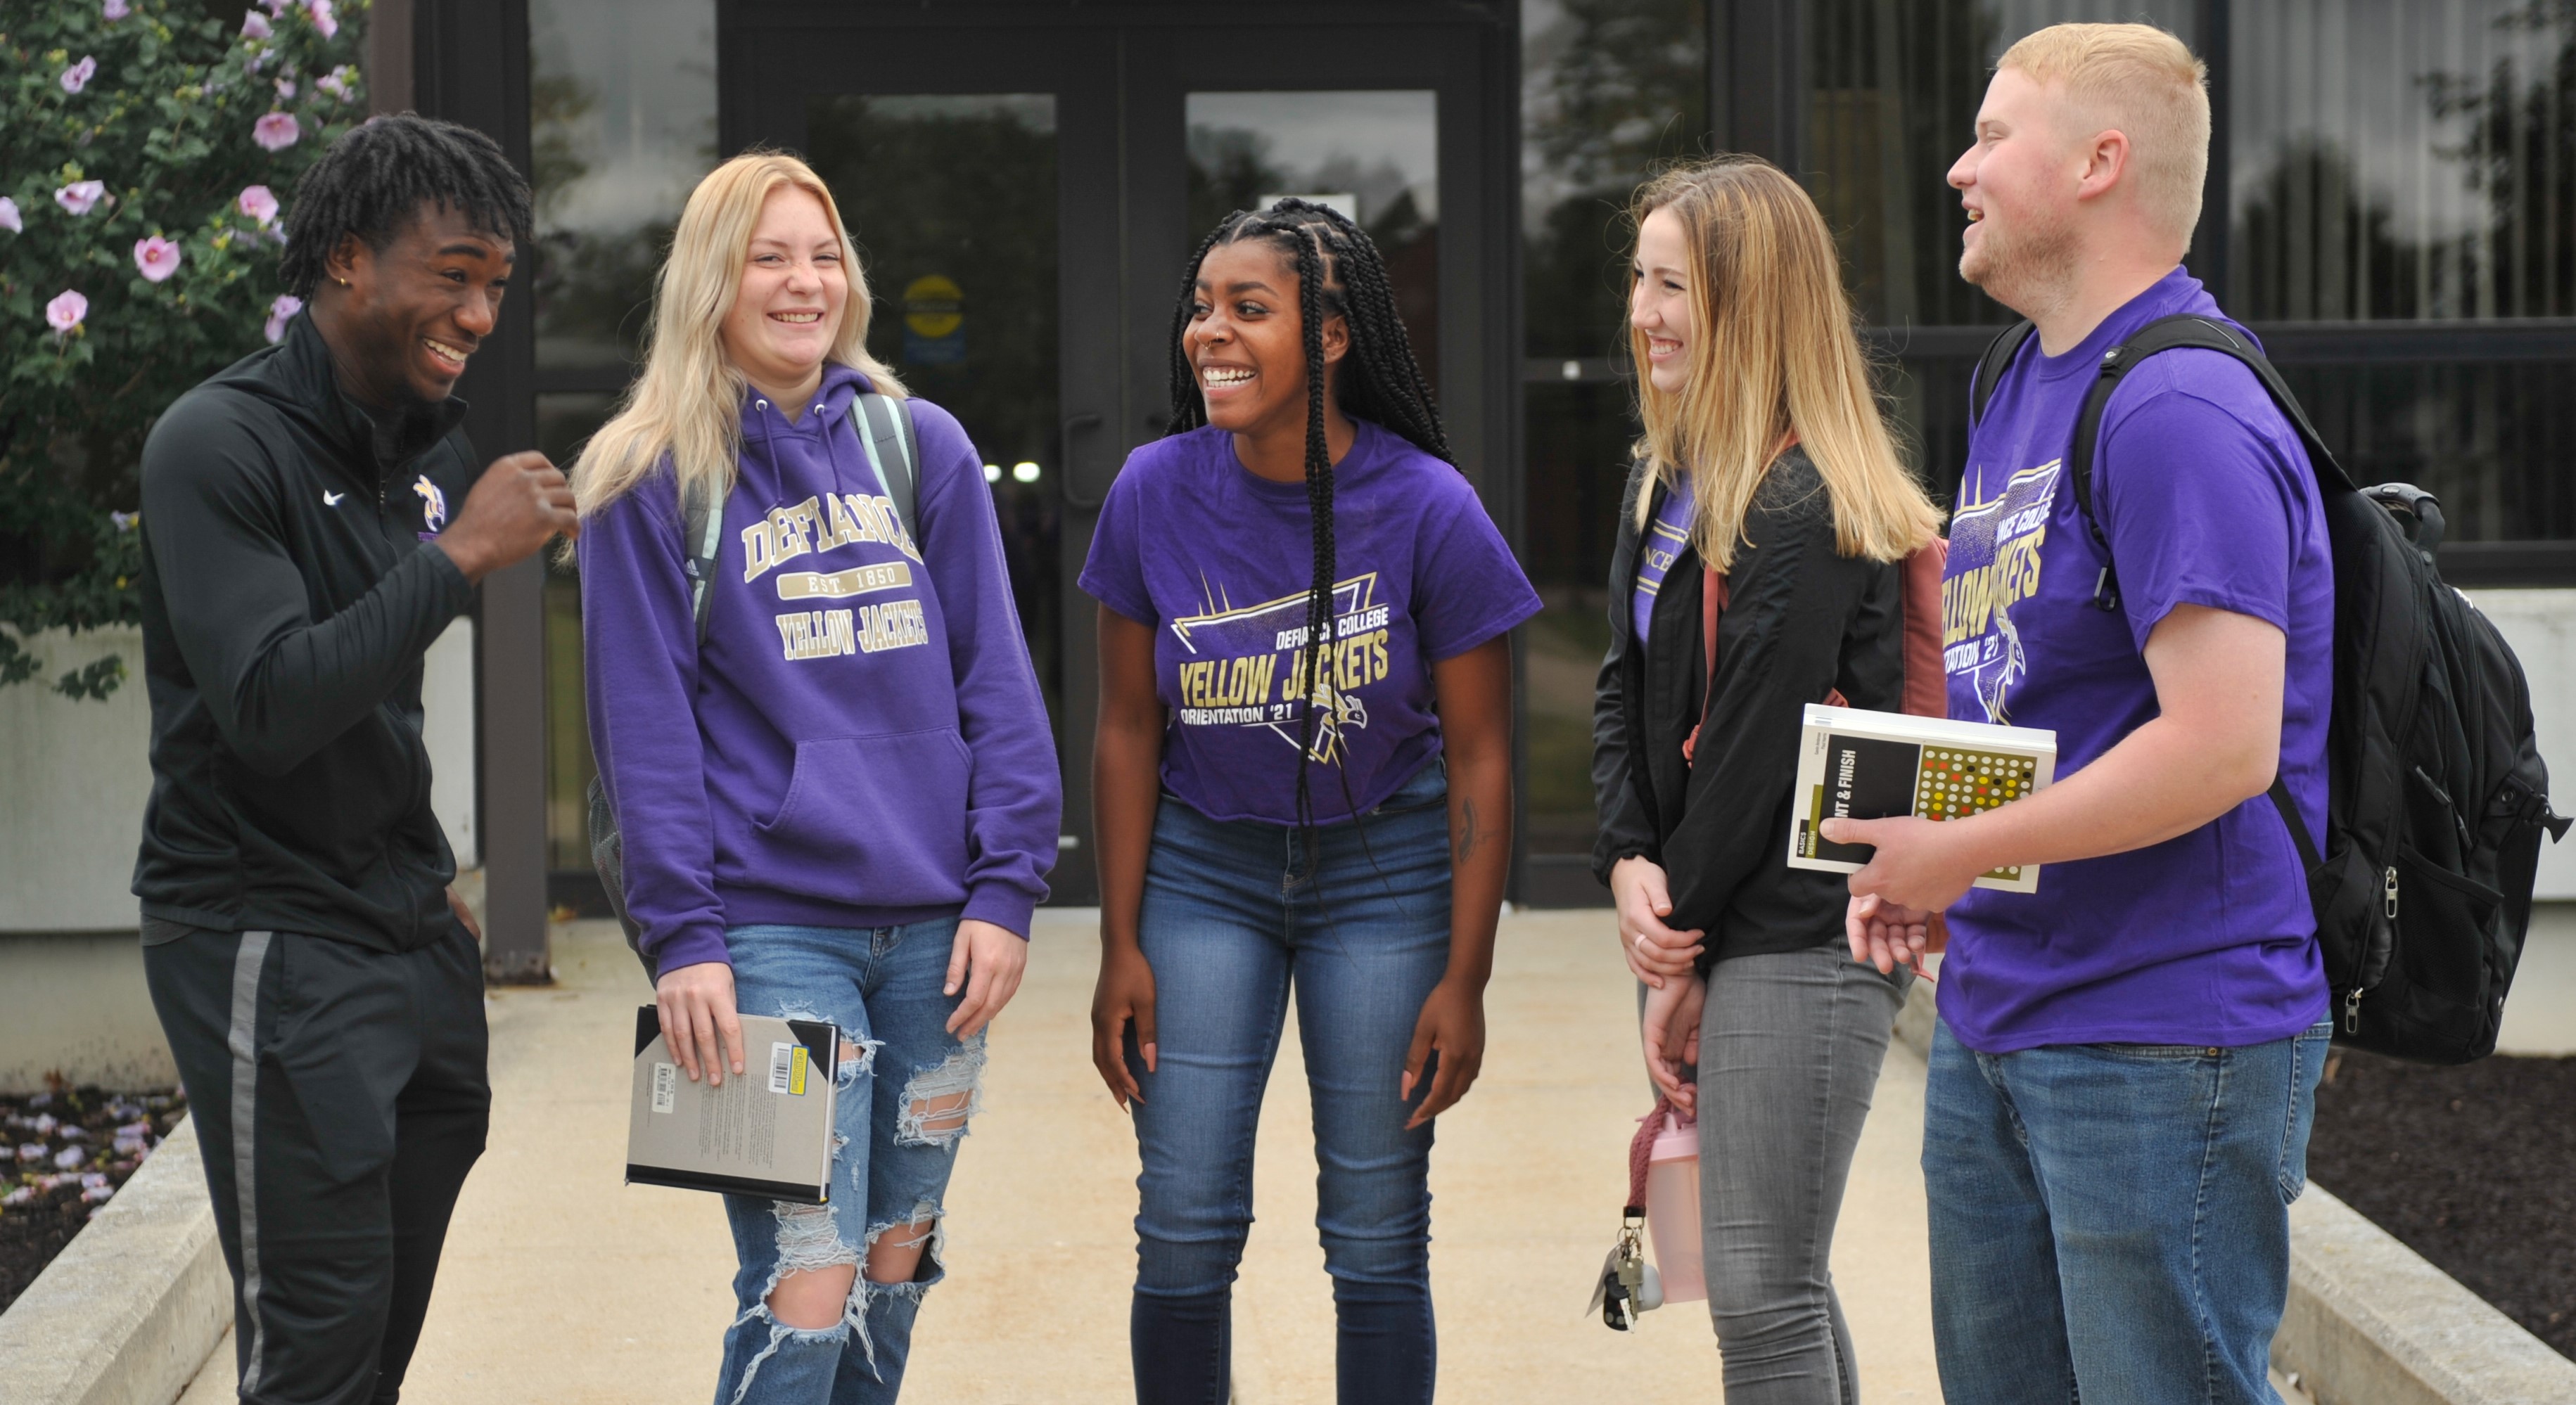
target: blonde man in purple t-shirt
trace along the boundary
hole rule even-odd
[[[2320,505],[2301,445],[2250,370],[2223,354],[2175,349],[2135,366],[2106,402],[2093,461],[2094,506],[2105,544],[2089,534],[2064,468],[2076,416],[2105,353],[2160,316],[2223,314],[2179,264],[2197,219],[2210,128],[2204,69],[2172,35],[2139,25],[2060,25],[2026,37],[2005,54],[1977,118],[1975,144],[1949,172],[1968,215],[1961,274],[2036,324],[1974,426],[1944,584],[1950,715],[2057,731],[2059,782],[2028,799],[1963,821],[1827,821],[1826,838],[1878,846],[1851,884],[1854,955],[1885,968],[1921,949],[1928,913],[1946,911],[1950,933],[1927,1088],[1925,1147],[1937,1351],[1947,1397],[1995,1405],[2035,1402],[2276,1402],[2266,1363],[2288,1286],[2287,1203],[2301,1190],[2313,1095],[2328,1040],[2327,993],[2295,845],[2266,793],[2277,773],[2312,831],[2322,826],[2333,585]],[[2046,864],[2036,894],[1969,889],[1979,872]],[[2117,593],[2096,592],[2115,557]]]

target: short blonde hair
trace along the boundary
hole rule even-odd
[[[2186,246],[2200,214],[2212,126],[2205,65],[2173,34],[2146,24],[2066,23],[2035,31],[2012,45],[1996,67],[2018,71],[2038,85],[2059,84],[2093,130],[2119,129],[2129,140],[2141,209]]]

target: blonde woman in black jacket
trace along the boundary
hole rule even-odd
[[[1595,870],[1614,890],[1623,955],[1646,987],[1641,1035],[1651,1077],[1701,1129],[1703,1253],[1729,1405],[1834,1405],[1857,1400],[1857,1367],[1827,1266],[1843,1189],[1908,974],[1885,975],[1848,959],[1841,878],[1784,864],[1801,707],[1837,694],[1856,707],[1896,710],[1903,689],[1898,562],[1935,535],[1937,514],[1900,461],[1872,393],[1830,233],[1809,197],[1779,170],[1752,158],[1725,158],[1669,172],[1640,190],[1630,324],[1643,423],[1610,581],[1613,639],[1596,688],[1594,777],[1600,821]],[[1702,644],[1702,602],[1713,571],[1724,588],[1713,669]]]

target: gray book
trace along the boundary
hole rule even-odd
[[[662,1036],[657,1008],[648,1004],[637,1014],[626,1181],[820,1204],[829,1202],[837,1089],[838,1031],[827,1023],[742,1014],[746,1074],[727,1077],[721,1087],[687,1078]]]

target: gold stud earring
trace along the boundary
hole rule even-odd
[[[341,286],[345,288],[352,286],[347,278],[341,278],[335,277],[335,281]]]

